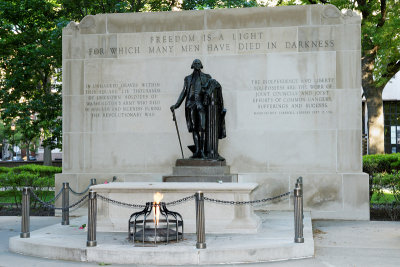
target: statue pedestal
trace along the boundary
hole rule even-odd
[[[194,159],[178,159],[171,175],[163,176],[163,182],[220,182],[226,183],[237,182],[237,174],[230,174],[230,166],[227,166],[225,160],[221,161],[214,160]]]

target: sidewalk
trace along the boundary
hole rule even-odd
[[[309,259],[267,263],[247,264],[235,264],[226,266],[244,266],[248,267],[271,266],[361,266],[400,266],[400,222],[355,221],[330,221],[314,221],[313,223],[315,246],[315,258]],[[8,239],[13,236],[19,235],[20,231],[20,217],[0,217],[0,266],[10,267],[19,266],[82,266],[86,267],[93,266],[102,266],[98,263],[92,263],[72,262],[52,260],[31,257],[15,254],[8,251]],[[60,223],[61,217],[31,217],[31,231],[47,226]],[[125,266],[112,264],[112,266]]]

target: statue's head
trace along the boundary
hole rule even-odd
[[[191,67],[191,69],[199,70],[203,68],[203,66],[200,60],[199,59],[195,59],[192,64]]]

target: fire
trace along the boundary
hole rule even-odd
[[[158,225],[159,221],[160,211],[160,207],[159,205],[161,201],[163,198],[163,194],[162,194],[158,192],[154,194],[153,199],[154,199],[153,204],[153,212],[155,225]]]

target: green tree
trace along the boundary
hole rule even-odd
[[[170,11],[174,8],[179,8],[179,1],[175,0],[100,0],[96,1],[78,0],[59,0],[62,4],[62,9],[63,15],[71,20],[79,21],[88,15],[93,15],[101,13],[123,13],[132,12],[155,11]]]
[[[340,9],[350,9],[355,10],[362,15],[361,29],[362,33],[361,39],[362,45],[362,86],[367,105],[368,111],[369,145],[369,154],[384,153],[384,129],[383,108],[382,93],[385,86],[396,73],[400,71],[400,1],[396,0],[382,0],[378,1],[374,0],[301,0],[305,4],[332,4],[336,6]]]
[[[187,10],[197,10],[206,9],[227,8],[231,8],[252,7],[260,6],[262,5],[255,0],[226,0],[222,1],[216,0],[183,0],[182,7],[182,9]]]
[[[54,0],[0,0],[0,47],[1,89],[0,93],[1,113],[1,119],[8,125],[15,122],[21,132],[22,138],[28,147],[32,140],[40,135],[40,127],[46,133],[44,141],[45,151],[45,165],[51,165],[51,148],[61,145],[61,91],[58,85],[59,77],[58,71],[61,67],[61,30],[67,23],[60,15],[61,6]]]

